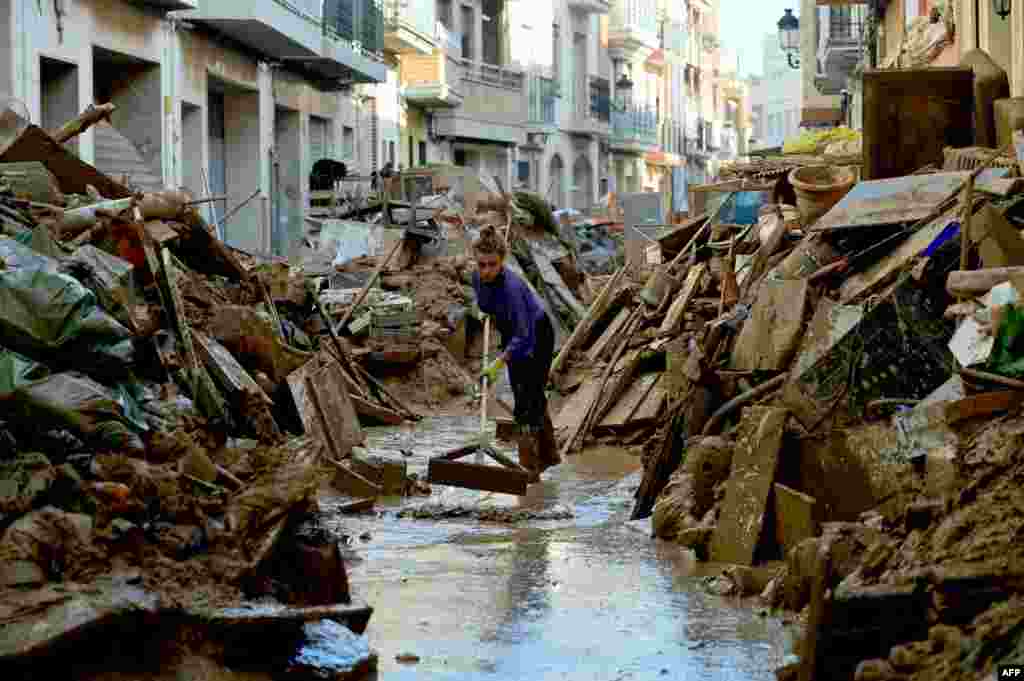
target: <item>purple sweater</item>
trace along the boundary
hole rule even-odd
[[[493,315],[511,361],[522,361],[531,357],[536,347],[537,323],[545,314],[543,307],[526,283],[515,273],[504,267],[493,283],[487,284],[481,282],[478,272],[474,273],[473,283],[479,307],[482,312]]]

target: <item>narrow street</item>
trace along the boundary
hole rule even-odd
[[[714,574],[714,567],[697,566],[679,546],[649,539],[649,522],[627,522],[641,467],[639,458],[616,449],[591,449],[548,471],[524,499],[435,486],[431,497],[397,500],[380,515],[338,516],[332,529],[347,536],[350,580],[354,595],[373,604],[375,611],[368,630],[371,645],[380,654],[378,678],[400,679],[771,679],[788,651],[790,638],[783,623],[729,599],[711,595],[702,588],[701,575]],[[372,451],[411,449],[410,469],[425,476],[428,456],[462,445],[475,434],[474,416],[429,418],[412,427],[370,429],[368,445]],[[430,510],[438,519],[394,518],[420,507]],[[477,520],[507,514],[518,523]],[[398,661],[408,655],[420,658],[415,662]]]

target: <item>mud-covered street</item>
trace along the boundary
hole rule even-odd
[[[592,448],[549,470],[523,498],[436,487],[432,497],[379,506],[382,515],[337,516],[333,529],[348,536],[349,575],[354,596],[374,604],[375,612],[367,632],[379,656],[379,679],[770,679],[788,651],[790,638],[782,621],[736,601],[708,593],[702,576],[715,573],[715,566],[696,565],[690,553],[668,542],[651,541],[648,522],[628,522],[633,493],[639,481],[640,458],[613,448]],[[411,450],[410,470],[425,472],[427,457],[469,440],[476,425],[473,417],[450,416],[427,419],[412,427],[369,429],[370,448]],[[428,515],[428,508],[438,519],[393,516]]]

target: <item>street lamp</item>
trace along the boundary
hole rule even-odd
[[[1004,20],[1011,14],[1011,8],[1012,0],[992,0],[994,11],[998,16]]]
[[[786,9],[783,17],[779,20],[778,25],[779,41],[781,49],[786,55],[790,67],[796,69],[800,68],[800,61],[797,55],[799,50],[800,42],[799,21],[797,17],[793,16],[791,9]],[[1003,1],[1007,2],[1010,0],[993,0],[997,2]]]

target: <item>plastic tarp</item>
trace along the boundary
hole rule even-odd
[[[121,323],[129,327],[134,324],[131,312],[134,302],[135,293],[133,280],[134,266],[125,260],[101,250],[90,244],[77,249],[68,259],[76,278],[96,295],[98,302]]]
[[[40,420],[72,428],[86,437],[114,447],[141,447],[141,442],[133,431],[149,430],[145,417],[132,395],[133,389],[126,387],[108,388],[78,372],[65,372],[51,375],[40,380],[18,386],[14,392],[14,400],[20,417]]]
[[[10,395],[19,387],[50,376],[50,369],[42,364],[13,351],[0,348],[0,396]]]

